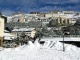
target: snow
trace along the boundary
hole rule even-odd
[[[73,45],[65,44],[64,43],[65,49],[65,50],[63,53],[62,47],[64,46],[61,44],[64,44],[58,41],[47,41],[42,45],[39,44],[38,41],[35,41],[33,44],[30,40],[27,45],[20,46],[16,48],[0,48],[1,52],[0,50],[0,60],[80,60],[80,48],[77,47]]]
[[[5,30],[4,31],[4,32],[9,33],[9,31]]]
[[[10,36],[11,37],[12,36],[13,37],[15,36],[9,33],[4,33],[4,36],[8,36],[6,37]]]
[[[4,40],[11,40],[15,38],[15,36],[9,33],[4,33]]]
[[[47,40],[52,41],[63,41],[63,37],[59,36],[55,37],[44,37],[40,40],[43,41],[49,41]],[[68,37],[64,37],[64,41],[80,41],[80,37],[78,36],[72,36]]]
[[[35,29],[36,28],[21,28],[17,29],[13,29],[12,31],[31,31]]]
[[[40,48],[40,43],[39,45],[38,41],[35,41],[34,45],[38,48]]]

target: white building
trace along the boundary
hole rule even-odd
[[[11,33],[12,34],[16,36],[17,38],[17,35],[21,35],[23,31],[26,35],[27,35],[33,38],[34,37],[36,32],[35,28],[21,28],[19,29],[13,29]]]
[[[16,36],[9,33],[4,33],[3,37],[4,35],[4,40],[12,40],[16,38]]]

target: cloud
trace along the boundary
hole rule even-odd
[[[53,4],[58,4],[69,3],[80,3],[80,0],[41,0],[41,2],[43,2]]]
[[[11,14],[12,12],[16,12],[19,11],[27,13],[33,11],[40,11],[45,12],[53,10],[58,10],[56,9],[62,10],[66,10],[71,9],[72,10],[79,11],[80,7],[79,9],[80,5],[80,0],[14,0],[16,1],[12,0],[0,0],[0,11],[1,11],[5,14],[7,15],[8,13]]]
[[[70,0],[70,2],[75,3],[80,3],[80,0]]]

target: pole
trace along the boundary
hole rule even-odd
[[[63,51],[65,51],[64,42],[64,31],[63,34]]]
[[[41,30],[42,28],[42,18],[41,20]]]

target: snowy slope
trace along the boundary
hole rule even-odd
[[[72,45],[66,44],[65,45],[65,52],[62,51],[62,47],[64,47],[61,45],[63,44],[57,41],[51,42],[49,41],[45,43],[44,44],[43,46],[38,43],[37,40],[34,44],[30,41],[29,40],[28,45],[18,46],[20,47],[14,48],[6,48],[4,49],[0,48],[1,49],[3,50],[1,51],[0,52],[0,60],[80,60],[80,48],[77,47]]]

